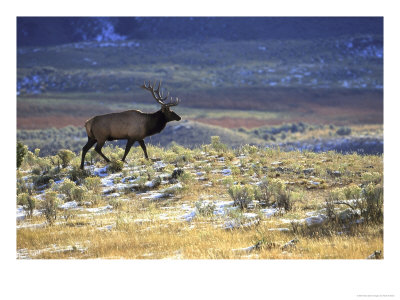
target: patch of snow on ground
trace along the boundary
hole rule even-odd
[[[114,208],[110,205],[106,205],[106,206],[94,208],[86,208],[85,210],[88,212],[93,213],[97,213],[99,214],[109,212]]]
[[[168,196],[168,195],[164,193],[154,192],[150,192],[148,193],[144,193],[145,196],[142,196],[142,199],[146,199],[153,200],[164,198]]]
[[[247,247],[246,248],[232,249],[232,251],[237,252],[247,252],[247,253],[252,251],[257,248],[256,247],[254,244],[253,246]]]
[[[161,214],[158,216],[160,220],[167,220],[171,218],[166,214]]]
[[[156,161],[153,165],[154,168],[158,170],[161,170],[163,169],[168,165],[161,161]]]
[[[75,201],[69,201],[71,202],[67,202],[61,205],[59,205],[59,208],[64,209],[69,209],[76,208],[78,207],[78,203]]]
[[[28,228],[33,229],[42,228],[46,226],[46,225],[45,221],[44,223],[32,224],[27,224],[17,225],[17,229]]]
[[[153,188],[155,185],[156,184],[152,181],[147,181],[144,185],[149,188]]]
[[[107,170],[108,166],[104,166],[106,167],[98,168],[94,168],[93,173],[95,176],[104,177],[108,175],[107,172]]]
[[[116,192],[114,193],[112,193],[108,195],[108,197],[112,197],[115,198],[120,197],[120,193]]]
[[[181,219],[184,219],[189,222],[196,216],[196,208],[194,208],[186,204],[182,204],[181,209],[187,212],[187,213],[184,214],[178,217]]]
[[[119,174],[112,174],[106,177],[101,179],[102,185],[108,187],[116,185],[114,183],[114,179],[119,176],[121,175]]]
[[[262,212],[267,218],[271,217],[279,212],[279,209],[275,208],[267,208],[265,209],[261,209],[260,212]]]
[[[234,207],[231,206],[234,204],[234,201],[218,201],[220,202],[216,202],[215,205],[214,215],[222,216],[226,215],[229,210],[233,210],[238,208]]]
[[[110,224],[112,225],[108,225],[101,227],[97,228],[97,230],[104,231],[111,231],[114,225]]]
[[[250,221],[245,223],[239,222],[236,220],[229,220],[222,225],[222,228],[227,230],[231,229],[242,228],[246,228],[251,227],[258,224],[259,223],[259,219],[254,219],[252,217]]]
[[[173,185],[162,190],[160,191],[163,193],[173,193],[178,190],[183,188],[182,184],[180,183],[176,183],[178,184]]]
[[[243,213],[243,216],[247,218],[255,218],[259,216],[255,213]]]
[[[287,228],[271,228],[267,230],[272,231],[276,231],[287,232],[290,230]]]
[[[324,215],[321,214],[317,216],[312,216],[304,219],[304,222],[310,227],[314,226],[321,225],[327,221],[327,217]]]
[[[231,175],[232,174],[231,169],[224,169],[220,172],[224,175],[227,176],[227,175]]]
[[[21,221],[25,219],[26,217],[26,212],[23,207],[24,206],[19,205],[17,206],[16,215],[16,219],[17,221]],[[42,215],[42,212],[43,211],[34,209],[33,212],[33,216],[38,216]]]
[[[16,220],[19,221],[25,219],[26,215],[25,216],[25,212],[22,206],[18,206],[17,208],[16,215]]]

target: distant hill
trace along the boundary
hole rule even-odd
[[[146,143],[163,147],[167,147],[173,141],[177,142],[181,145],[191,148],[195,147],[199,147],[204,144],[211,144],[210,136],[220,136],[221,141],[231,147],[237,147],[243,144],[256,144],[261,145],[263,140],[252,136],[248,134],[228,129],[210,125],[203,124],[191,121],[183,121],[178,123],[168,124],[164,131],[159,134],[146,138]],[[77,153],[79,153],[86,142],[87,138],[84,128],[70,126],[59,129],[53,128],[42,130],[17,130],[17,139],[27,145],[32,152],[36,148],[41,149],[41,155],[53,155],[63,148],[69,149]],[[123,147],[126,143],[125,139],[124,141],[107,142],[106,145],[114,144]]]
[[[127,39],[210,39],[215,38],[229,40],[283,39],[302,39],[325,38],[348,35],[365,34],[383,35],[383,18],[377,17],[115,17],[111,18],[85,17],[17,17],[17,47],[32,46],[42,46],[57,45],[76,42],[96,40],[101,41],[111,41]]]

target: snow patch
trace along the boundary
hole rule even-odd
[[[75,201],[69,201],[71,202],[67,202],[61,205],[59,205],[59,208],[64,209],[71,209],[76,208],[78,207],[78,203]]]
[[[85,209],[87,212],[99,214],[110,212],[113,208],[111,205],[106,205],[106,206],[95,208],[87,208]]]
[[[142,195],[142,199],[144,199],[155,200],[164,198],[168,197],[168,194],[164,193],[156,192],[151,192],[149,193],[144,193],[147,195],[143,196]]]
[[[231,169],[227,168],[228,169],[224,169],[220,172],[224,175],[227,176],[232,174],[232,173]]]
[[[279,212],[279,209],[275,208],[267,208],[265,209],[261,209],[260,212],[262,212],[267,218],[271,217]]]

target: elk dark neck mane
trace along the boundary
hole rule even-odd
[[[165,128],[167,121],[167,120],[164,114],[161,110],[151,114],[148,114],[147,124],[147,135],[153,135],[160,132]]]

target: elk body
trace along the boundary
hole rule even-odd
[[[163,102],[169,97],[169,94],[164,97],[162,92],[160,92],[161,83],[160,81],[156,90],[155,87],[155,82],[152,86],[150,82],[148,84],[144,83],[141,87],[151,92],[153,97],[161,105],[161,109],[153,113],[146,113],[136,110],[130,110],[122,112],[95,116],[85,122],[85,126],[88,137],[88,141],[82,150],[82,156],[80,168],[84,170],[84,162],[85,156],[89,149],[96,143],[95,151],[100,155],[108,162],[111,161],[102,153],[101,149],[106,141],[119,140],[127,139],[125,151],[122,160],[124,162],[133,144],[138,141],[144,153],[146,159],[149,159],[144,141],[144,138],[160,132],[165,128],[167,122],[181,120],[181,117],[171,110],[170,107],[178,105],[179,99],[172,100],[168,103]]]

